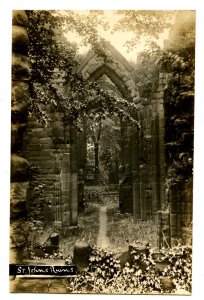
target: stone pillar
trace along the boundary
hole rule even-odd
[[[192,228],[193,208],[193,182],[192,178],[185,183],[183,192],[182,197],[181,210],[182,214],[181,223],[181,228],[182,240],[183,244],[190,245],[192,245]]]
[[[170,205],[170,228],[171,242],[171,246],[174,246],[181,242],[181,204],[182,192],[182,188],[178,186],[172,186],[170,189],[169,195]]]
[[[65,136],[65,140],[69,143],[66,145],[64,145],[63,156],[61,164],[61,170],[60,179],[61,183],[62,195],[62,203],[63,203],[62,207],[63,223],[66,226],[73,226],[77,225],[78,221],[78,187],[77,164],[77,154],[76,139],[77,139],[75,130],[69,126],[65,129],[66,133]]]
[[[71,214],[70,225],[75,226],[77,225],[78,221],[78,183],[77,164],[76,147],[76,143],[74,143],[70,148],[70,154],[71,162],[70,166],[71,178],[71,197],[70,206],[71,204],[70,210]],[[76,141],[76,135],[73,136],[75,136],[74,140]]]
[[[127,212],[132,213],[133,211],[133,200],[132,179],[132,155],[131,141],[132,127],[131,125],[122,123],[121,126],[121,163],[123,171],[121,173],[121,178],[119,188],[119,203],[121,212]]]
[[[24,11],[14,11],[12,21],[12,92],[11,115],[11,190],[10,197],[11,195],[10,206],[10,263],[22,263],[24,251],[26,247],[29,230],[29,226],[26,222],[26,209],[27,191],[29,183],[28,175],[29,169],[28,161],[21,157],[22,144],[23,134],[25,130],[27,122],[27,111],[29,100],[29,87],[28,87],[30,76],[28,59],[27,54],[28,52],[29,40],[26,28],[28,25],[28,21]]]
[[[152,210],[154,215],[160,208],[160,178],[159,173],[160,175],[159,160],[159,145],[158,128],[158,124],[159,124],[158,120],[158,116],[157,115],[153,117],[152,124],[152,142],[153,140],[152,147],[152,185],[153,191]]]
[[[170,187],[170,194],[169,198],[170,202],[170,226],[171,242],[171,246],[177,245],[179,243],[192,245],[192,223],[191,225],[192,219],[192,180],[189,180],[187,183]]]
[[[63,153],[63,155],[61,163],[61,172],[60,176],[61,186],[61,193],[62,197],[61,201],[62,205],[62,220],[63,226],[69,226],[70,224],[70,219],[71,211],[70,213],[71,207],[70,209],[71,191],[71,183],[70,164],[70,147],[71,146],[67,145],[66,153]]]
[[[140,207],[140,176],[139,171],[140,173],[139,166],[139,132],[137,128],[133,128],[133,136],[132,141],[133,145],[132,150],[132,160],[133,172],[132,170],[133,178],[133,182],[132,186],[133,192],[133,211],[134,217],[135,219],[139,219],[141,218]]]
[[[163,212],[159,211],[157,214],[157,238],[158,236],[157,245],[160,250],[163,247],[167,248],[171,246],[170,233],[170,216],[169,212]]]
[[[165,195],[165,180],[166,176],[165,167],[165,155],[164,138],[165,128],[164,107],[164,91],[166,74],[160,72],[159,77],[159,87],[157,93],[157,109],[159,126],[158,130],[158,134],[159,148],[158,146],[159,154],[159,171],[160,191],[160,201],[159,206],[161,206],[162,202],[166,202]]]

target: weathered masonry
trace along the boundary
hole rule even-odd
[[[110,43],[106,43],[105,46],[113,59],[114,63],[105,63],[103,58],[97,56],[94,52],[90,52],[82,62],[79,71],[83,73],[89,80],[95,80],[105,75],[112,81],[122,97],[137,104],[138,109],[137,118],[141,126],[141,131],[129,124],[121,124],[121,161],[120,172],[121,184],[119,189],[120,207],[122,212],[133,212],[138,219],[145,219],[153,215],[160,209],[162,201],[165,199],[164,180],[164,125],[163,96],[163,92],[165,85],[165,74],[160,74],[158,94],[152,96],[152,99],[140,99],[136,86],[135,87],[134,71],[132,67],[125,59]]]
[[[95,80],[105,75],[111,80],[122,96],[128,100],[137,103],[138,109],[138,113],[137,118],[141,125],[141,130],[129,124],[121,124],[121,157],[120,176],[122,184],[119,189],[120,207],[122,212],[133,212],[138,219],[145,219],[153,215],[160,209],[162,201],[165,197],[164,180],[165,176],[164,165],[164,124],[163,99],[163,89],[165,85],[165,75],[160,74],[160,81],[159,90],[153,99],[141,99],[138,94],[134,81],[134,73],[132,68],[129,64],[114,47],[107,43],[106,46],[112,57],[118,63],[105,63],[104,59],[91,52],[87,56],[82,62],[78,71],[82,73],[91,80]],[[23,151],[24,157],[39,168],[38,185],[40,184],[39,190],[33,191],[31,197],[38,198],[38,201],[50,201],[51,209],[46,206],[44,212],[47,218],[53,218],[51,211],[54,211],[54,220],[67,225],[77,225],[78,196],[77,194],[78,184],[78,176],[84,171],[86,160],[86,139],[85,132],[77,138],[76,133],[69,127],[65,128],[62,119],[63,116],[58,113],[51,106],[48,108],[50,120],[47,127],[44,127],[31,117],[29,119],[27,128],[23,142]],[[58,85],[63,84],[58,81]]]
[[[28,173],[29,162],[24,157],[22,153],[22,148],[23,136],[27,123],[27,111],[29,103],[29,86],[30,72],[27,54],[29,45],[29,40],[27,32],[28,21],[24,11],[13,11],[12,42],[12,84],[11,107],[11,175],[10,198],[10,263],[21,263],[23,250],[26,244],[29,231],[29,227],[26,222],[28,190],[29,186],[29,171]]]

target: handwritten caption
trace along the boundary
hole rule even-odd
[[[9,275],[12,276],[21,276],[25,275],[32,276],[38,275],[51,276],[72,276],[76,275],[76,271],[77,271],[76,265],[57,266],[39,265],[26,265],[14,264],[10,264],[9,267]]]

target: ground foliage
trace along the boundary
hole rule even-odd
[[[155,262],[152,255],[152,251],[150,246],[146,254],[137,252],[137,247],[133,247],[131,253],[132,260],[131,265],[128,261],[122,268],[119,260],[115,258],[112,252],[105,251],[93,246],[90,258],[90,263],[87,269],[78,275],[75,279],[70,279],[68,288],[71,293],[101,293],[130,294],[173,293],[191,293],[191,276],[192,272],[191,267],[192,257],[190,248],[182,246],[170,249],[161,250],[161,254],[163,254],[163,260],[167,261],[167,265],[162,274],[164,277],[171,278],[175,288],[171,290],[165,290],[161,282],[161,275],[157,270]]]

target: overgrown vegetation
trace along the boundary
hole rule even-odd
[[[194,85],[195,63],[195,16],[194,12],[189,12],[189,14],[185,15],[181,13],[178,16],[175,28],[172,33],[171,42],[168,51],[164,53],[161,59],[161,64],[162,70],[170,73],[169,79],[165,93],[165,115],[166,125],[165,129],[166,155],[166,160],[168,168],[167,177],[167,186],[181,184],[183,184],[187,181],[192,178],[193,160],[193,141],[194,99]]]
[[[140,243],[147,242],[151,243],[153,248],[157,248],[157,230],[155,222],[153,220],[145,221],[139,220],[135,220],[133,214],[128,213],[122,214],[116,206],[114,206],[107,211],[108,217],[108,234],[111,244],[114,248],[120,250],[118,251],[122,251],[127,247],[129,243],[137,242]]]
[[[162,257],[161,262],[165,260],[167,266],[160,272],[153,258],[153,254],[150,247],[145,253],[138,252],[137,247],[133,247],[131,253],[131,263],[127,262],[124,267],[121,267],[120,260],[116,259],[112,253],[92,247],[89,266],[86,270],[79,274],[73,279],[69,279],[68,291],[72,293],[85,293],[126,294],[163,294],[161,293],[175,294],[180,293],[187,294],[191,292],[191,276],[192,272],[191,267],[192,258],[191,253],[191,249],[184,247],[179,247],[163,251],[160,253]]]
[[[97,19],[97,13],[92,13],[87,17],[81,17],[72,11],[60,16],[59,12],[39,11],[28,11],[27,15],[30,22],[29,33],[31,37],[29,57],[31,64],[31,82],[30,86],[31,100],[30,111],[45,125],[47,121],[45,106],[51,104],[64,115],[64,124],[79,127],[78,119],[84,118],[91,118],[96,130],[103,120],[116,117],[123,121],[130,121],[139,125],[132,112],[137,108],[134,104],[116,95],[112,96],[102,88],[101,82],[90,82],[81,74],[77,73],[78,61],[77,44],[69,42],[63,38],[64,28],[68,26],[82,35],[83,42],[90,46],[106,60],[110,60],[109,54],[103,51],[103,40],[98,35],[93,26]],[[172,47],[164,51],[159,49],[155,52],[144,53],[143,61],[136,68],[136,82],[141,96],[149,98],[156,90],[158,70],[169,73],[169,78],[165,93],[166,146],[167,178],[167,186],[188,180],[192,175],[193,149],[193,107],[194,85],[194,21],[188,23],[190,27],[181,26],[172,39]],[[134,294],[191,292],[191,269],[192,257],[188,248],[180,246],[176,248],[161,251],[162,256],[161,263],[168,264],[162,272],[158,270],[151,251],[146,254],[137,253],[137,249],[132,248],[131,257],[132,261],[122,267],[119,260],[113,254],[93,247],[89,268],[74,279],[69,279],[69,293],[121,293]],[[120,214],[114,202],[108,208],[108,236],[112,247],[118,252],[123,251],[131,243],[151,242],[153,249],[156,248],[157,238],[156,227],[154,221],[135,221],[131,214]],[[78,240],[84,240],[91,244],[96,244],[98,232],[98,204],[104,204],[103,189],[90,187],[85,190],[86,205],[84,211],[79,214],[78,227],[64,230],[59,253],[51,258],[64,258],[72,254],[74,245]],[[165,22],[166,15],[160,12],[151,16],[149,12],[141,11],[140,15],[137,11],[120,11],[123,18],[120,24],[116,25],[115,30],[133,29],[137,33],[156,36],[164,29],[170,26]],[[101,158],[109,170],[113,168],[112,162],[118,159],[118,147],[114,145],[117,138],[114,133],[115,139],[111,139],[111,129],[103,140]],[[68,91],[66,96],[60,89],[53,85],[53,81],[60,77]],[[42,233],[42,222],[35,221],[30,223],[32,231],[38,234]],[[43,205],[49,205],[49,201],[45,203],[37,203],[31,221],[38,216]],[[173,287],[169,289],[163,286],[162,277],[170,279]],[[32,188],[40,195],[43,191],[43,186],[39,185]],[[129,47],[135,46],[135,39],[129,42]]]

